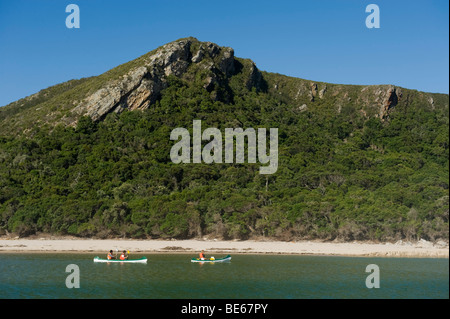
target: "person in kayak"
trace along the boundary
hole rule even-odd
[[[116,259],[116,256],[113,255],[113,250],[110,250],[107,256],[108,261],[109,260]]]
[[[201,260],[205,260],[206,258],[206,254],[205,256],[204,250],[202,250],[199,255],[199,257]]]
[[[122,254],[121,254],[119,258],[121,259],[119,260],[127,260],[128,258],[128,254],[127,256],[125,249]]]

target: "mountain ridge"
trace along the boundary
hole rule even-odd
[[[50,126],[59,124],[75,126],[80,116],[86,115],[91,117],[94,121],[103,118],[108,112],[120,112],[124,110],[146,109],[158,99],[161,91],[168,87],[168,80],[172,75],[190,82],[201,81],[213,100],[222,99],[227,97],[218,96],[215,87],[224,87],[232,76],[245,73],[245,78],[242,84],[248,89],[264,90],[274,95],[282,95],[286,102],[293,104],[300,110],[313,106],[315,101],[326,98],[334,99],[333,103],[338,107],[336,111],[340,112],[343,105],[350,102],[355,102],[361,104],[361,111],[368,117],[376,116],[384,119],[389,112],[402,98],[407,101],[413,96],[433,108],[435,99],[445,100],[446,94],[421,92],[390,85],[345,85],[311,81],[259,70],[252,60],[236,58],[232,48],[219,46],[211,42],[201,42],[191,36],[171,42],[106,72],[100,75],[76,80],[71,80],[42,90],[30,96],[11,103],[0,109],[0,133],[17,132],[22,126],[22,131],[37,124]],[[8,114],[19,114],[21,108],[32,113],[34,118],[23,123],[11,124],[8,120]],[[48,99],[44,99],[49,91],[56,91]],[[357,101],[352,101],[351,94],[357,95]],[[348,92],[358,88],[360,92]],[[407,96],[401,97],[405,91]]]

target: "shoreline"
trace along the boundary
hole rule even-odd
[[[133,254],[183,253],[197,255],[201,250],[205,250],[207,254],[217,253],[222,254],[260,254],[303,255],[332,256],[367,257],[400,257],[423,258],[449,258],[449,248],[448,243],[440,242],[436,244],[423,240],[413,243],[400,241],[395,243],[343,242],[345,243],[314,241],[297,241],[293,242],[271,241],[257,241],[253,240],[235,241],[193,239],[189,240],[144,240],[122,239],[90,239],[68,238],[60,239],[46,238],[34,239],[0,238],[0,253],[93,253],[104,254],[111,249],[128,250]]]

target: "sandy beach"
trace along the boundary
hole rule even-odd
[[[238,254],[242,253],[251,254],[286,254],[344,256],[413,257],[449,258],[449,244],[444,242],[433,243],[423,240],[414,243],[399,241],[395,243],[377,243],[355,242],[344,243],[309,241],[283,242],[279,241],[254,241],[250,240],[244,241],[196,240],[138,240],[118,239],[106,240],[96,239],[60,238],[21,239],[15,238],[0,238],[0,253],[58,252],[103,253],[111,249],[116,250],[129,250],[133,253],[191,253],[195,255],[203,249],[209,254]]]

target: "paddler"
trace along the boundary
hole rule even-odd
[[[119,258],[121,259],[119,260],[127,260],[128,258],[128,254],[127,256],[125,249],[122,254],[121,254]]]
[[[205,260],[206,258],[206,254],[205,256],[204,250],[202,250],[199,255],[199,257],[201,260]]]
[[[116,259],[116,256],[113,255],[113,250],[110,250],[107,256],[108,261],[109,260]]]

